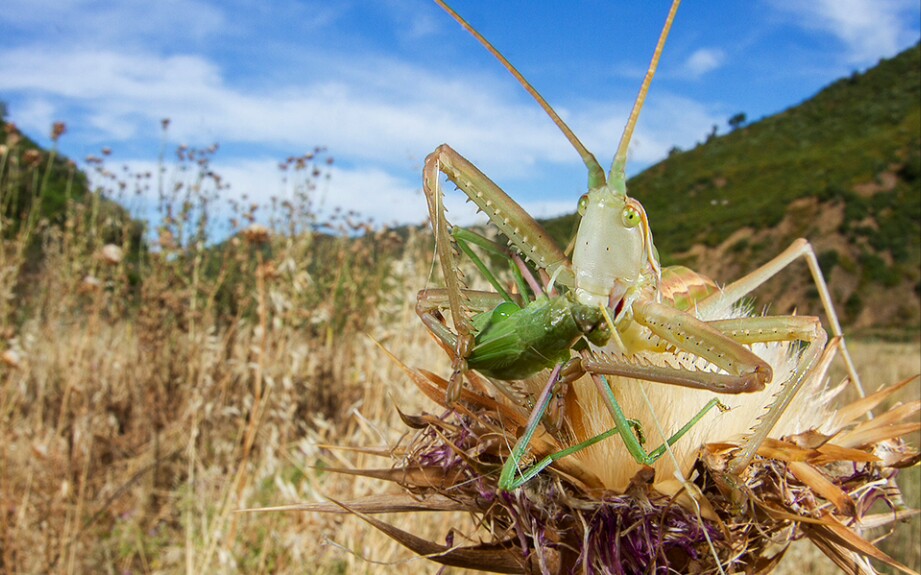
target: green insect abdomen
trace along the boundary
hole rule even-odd
[[[477,334],[474,350],[467,360],[468,366],[488,376],[506,380],[522,379],[569,359],[572,346],[584,335],[589,335],[593,341],[600,339],[597,332],[606,331],[600,311],[574,302],[568,297],[540,297],[524,308],[513,312],[505,303],[492,312],[488,322]]]

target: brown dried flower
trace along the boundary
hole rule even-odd
[[[270,230],[264,226],[259,224],[253,224],[243,231],[243,235],[247,242],[253,245],[262,245],[269,242],[271,234]]]
[[[22,363],[22,359],[20,355],[16,350],[12,349],[6,349],[0,356],[0,362],[1,362],[8,367],[13,368],[17,368],[21,367]]]
[[[56,143],[62,135],[66,132],[66,123],[58,121],[53,123],[52,127],[51,136],[51,140]]]
[[[26,165],[32,168],[38,167],[41,163],[41,153],[36,149],[29,149],[24,152],[23,156],[23,160]]]
[[[100,258],[105,262],[111,265],[117,265],[123,260],[123,252],[122,248],[114,244],[107,244],[100,250]]]
[[[737,476],[725,471],[738,448],[733,442],[708,444],[695,468],[692,482],[668,491],[666,481],[653,485],[653,469],[641,469],[622,493],[597,488],[593,471],[564,458],[518,489],[504,492],[498,488],[498,472],[527,416],[481,392],[487,385],[478,374],[467,372],[468,385],[452,410],[440,415],[402,415],[405,424],[418,431],[403,449],[399,466],[389,470],[367,470],[367,476],[394,482],[405,491],[384,496],[376,495],[344,503],[302,505],[297,508],[314,511],[353,513],[419,554],[445,565],[505,573],[576,573],[624,575],[628,573],[769,573],[778,563],[793,540],[806,537],[847,572],[861,573],[869,558],[910,573],[907,568],[860,535],[860,528],[891,524],[913,513],[900,507],[901,497],[893,479],[901,468],[917,464],[920,456],[899,438],[921,427],[906,421],[921,409],[921,402],[896,407],[871,421],[862,416],[917,379],[911,378],[837,410],[829,433],[810,431],[764,443],[750,466]],[[474,534],[475,544],[462,545],[424,540],[371,516],[375,513],[461,510],[473,513],[490,532]],[[416,371],[400,364],[424,394],[444,407],[447,381],[429,372]],[[540,428],[532,443],[536,459],[559,450],[551,431]],[[870,508],[880,501],[893,510],[875,515]]]

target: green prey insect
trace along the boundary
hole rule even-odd
[[[511,490],[521,485],[554,461],[618,433],[632,456],[640,464],[651,464],[719,402],[715,398],[659,448],[646,452],[636,426],[626,418],[605,376],[617,376],[732,394],[757,391],[772,383],[773,368],[749,349],[753,343],[800,342],[805,346],[794,371],[780,386],[769,409],[745,439],[728,471],[740,474],[816,366],[828,362],[840,348],[852,381],[862,395],[859,378],[851,360],[822,274],[811,246],[802,238],[766,264],[720,289],[713,281],[685,268],[661,268],[644,206],[627,195],[625,170],[628,145],[680,0],[674,0],[607,178],[599,163],[531,84],[481,35],[441,0],[434,0],[505,66],[551,118],[581,157],[588,170],[588,192],[578,201],[580,220],[571,260],[529,214],[468,160],[444,143],[425,159],[423,186],[436,239],[436,248],[445,278],[445,289],[420,292],[417,310],[427,327],[454,351],[453,371],[447,391],[449,403],[459,398],[463,372],[472,368],[489,377],[502,389],[512,380],[520,379],[553,365],[552,376],[534,403],[529,423],[504,466],[499,486]],[[510,246],[548,278],[546,291],[530,301],[518,301],[510,294],[467,291],[455,258],[455,246],[470,256],[469,237],[449,225],[445,216],[438,174],[444,174],[508,237]],[[531,439],[561,385],[578,377],[587,372],[614,421],[610,430],[551,456],[527,471],[518,470]],[[835,342],[827,347],[828,337],[817,316],[767,316],[707,321],[699,319],[730,308],[800,257],[806,260],[824,308]],[[715,370],[689,369],[634,360],[642,353],[691,355],[710,364]],[[557,325],[537,310],[547,306],[590,319]],[[438,312],[441,308],[450,310],[453,332],[444,324]],[[591,309],[606,317],[606,329],[594,321]],[[547,330],[551,338],[526,335]],[[562,290],[564,295],[551,295],[554,289]],[[604,353],[597,348],[607,339]]]

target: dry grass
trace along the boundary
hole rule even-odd
[[[60,227],[4,221],[0,268],[2,356],[0,383],[0,573],[389,573],[399,568],[432,567],[354,517],[290,512],[240,513],[240,509],[334,498],[344,500],[389,489],[383,482],[333,473],[328,468],[389,468],[394,461],[385,450],[380,456],[330,449],[326,445],[394,447],[406,430],[393,406],[410,413],[433,409],[372,340],[376,340],[408,364],[447,374],[449,363],[415,317],[415,292],[430,281],[431,240],[374,231],[351,215],[318,223],[312,202],[326,166],[321,152],[289,161],[290,196],[269,206],[271,226],[257,229],[252,206],[234,206],[238,237],[218,250],[207,249],[208,214],[224,190],[208,165],[209,151],[182,150],[161,179],[114,177],[104,194],[131,203],[130,191],[159,191],[161,213],[168,216],[148,251],[132,245],[131,222],[95,198],[69,205],[66,222]],[[852,348],[863,373],[873,373],[873,381],[892,383],[919,370],[919,344],[854,344]],[[385,518],[423,537],[443,542],[453,527],[456,541],[477,533],[468,516],[444,515]],[[888,551],[917,569],[921,564],[916,545],[919,521],[898,528]],[[347,234],[365,228],[363,241],[323,236],[308,224]],[[915,506],[919,505],[918,473],[914,468],[905,487]],[[0,173],[0,192],[8,194],[15,184],[8,169]],[[786,564],[803,572],[803,556]],[[42,262],[27,260],[42,245]]]

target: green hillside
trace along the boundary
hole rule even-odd
[[[0,118],[0,241],[4,242],[0,256],[0,264],[7,278],[14,278],[21,272],[17,285],[2,284],[0,291],[8,290],[19,291],[31,289],[33,277],[60,247],[62,230],[66,227],[70,235],[77,234],[87,250],[99,249],[102,244],[113,243],[128,249],[128,259],[136,261],[143,231],[143,223],[132,220],[127,210],[101,193],[91,193],[88,175],[76,167],[75,163],[55,150],[45,150],[15,125]],[[66,132],[64,123],[56,123],[52,128],[54,141]],[[99,234],[91,240],[84,231],[98,228]]]
[[[867,71],[837,81],[802,104],[708,141],[687,152],[678,152],[630,180],[628,190],[646,206],[656,243],[665,263],[683,263],[725,282],[733,279],[772,257],[797,237],[807,237],[816,248],[846,322],[859,328],[898,327],[916,330],[919,324],[918,297],[921,292],[921,89],[921,43]],[[802,311],[817,312],[815,292],[804,283],[786,276],[782,284],[766,288],[776,312],[778,299],[787,299]],[[545,223],[561,242],[573,229],[573,215]],[[788,273],[793,276],[808,276],[804,266]]]
[[[80,200],[85,197],[88,189],[87,177],[67,158],[57,154],[51,155],[18,129],[15,125],[0,118],[0,142],[4,147],[0,168],[2,180],[2,212],[15,226],[5,232],[14,231],[25,218],[37,200],[41,207],[33,216],[55,221],[62,221],[68,198]]]

